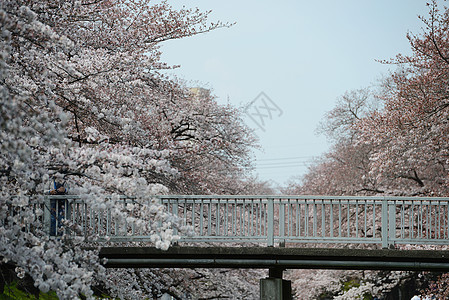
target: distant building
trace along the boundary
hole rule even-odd
[[[210,96],[210,90],[208,89],[203,88],[199,87],[194,87],[189,89],[193,97],[193,99],[197,99],[195,100],[207,98]]]

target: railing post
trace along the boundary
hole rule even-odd
[[[396,201],[392,202],[394,203],[387,204],[389,205],[389,235],[388,233],[389,238],[388,243],[388,248],[389,246],[394,244],[394,241],[396,233]]]
[[[157,201],[158,199],[158,204],[162,206],[168,211],[169,211],[170,198],[169,200],[168,198],[167,204],[168,202],[167,207],[164,207],[164,202],[162,198],[156,196]],[[162,220],[159,219],[158,222],[158,227],[162,227]],[[193,220],[192,221],[193,223]]]
[[[388,200],[384,199],[382,200],[381,215],[381,234],[382,248],[387,249],[388,247]]]
[[[43,230],[46,234],[50,235],[51,221],[51,205],[50,201],[51,201],[48,196],[46,196],[44,197],[43,208],[43,217],[44,219]]]
[[[280,201],[279,208],[279,234],[282,238],[280,242],[280,246],[283,247],[285,247],[285,239],[282,237],[285,237],[285,205],[281,202]]]
[[[313,237],[316,238],[317,236],[317,206],[316,199],[314,199],[313,202],[313,229],[312,227],[313,233]],[[349,222],[349,219],[348,220]]]
[[[274,199],[272,198],[268,198],[267,201],[267,224],[268,228],[267,233],[267,246],[272,247],[274,246]]]
[[[174,216],[178,217],[178,205],[179,199],[174,199],[175,202],[172,205],[172,212]],[[178,233],[178,232],[177,228],[176,229],[175,227],[173,232],[176,236]]]
[[[74,201],[73,199],[69,200],[67,197],[64,202],[65,204],[65,219],[69,221],[70,222],[72,222],[72,206],[74,205]],[[71,234],[71,229],[66,226],[64,230],[64,233],[68,235]]]
[[[87,242],[88,234],[88,209],[87,204],[84,199],[82,202],[82,205],[84,210],[84,214],[83,231],[85,239]],[[117,236],[117,231],[116,234]]]

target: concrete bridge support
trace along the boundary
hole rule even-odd
[[[279,268],[270,268],[268,277],[260,280],[260,300],[292,300],[292,294],[291,281],[286,280],[282,279],[283,270]]]

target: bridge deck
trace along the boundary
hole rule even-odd
[[[399,250],[383,249],[379,250],[355,249],[309,248],[246,247],[179,247],[175,246],[165,251],[149,247],[106,247],[101,249],[99,257],[108,259],[104,266],[108,268],[199,268],[251,268],[268,269],[272,268],[291,269],[313,268],[318,269],[343,269],[354,270],[358,269],[387,270],[449,271],[449,251],[433,250]]]

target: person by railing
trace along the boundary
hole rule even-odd
[[[50,236],[62,236],[62,223],[65,216],[67,201],[66,199],[50,199]],[[54,180],[54,189],[49,192],[50,195],[65,195],[67,191],[63,182],[62,184]]]

